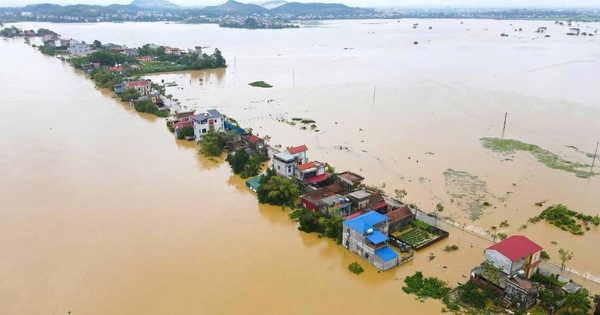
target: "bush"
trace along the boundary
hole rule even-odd
[[[459,247],[456,245],[446,245],[443,250],[447,252],[449,252],[459,250]]]
[[[231,167],[234,174],[240,174],[245,169],[246,165],[246,164],[249,160],[250,159],[248,154],[244,148],[240,148],[242,149],[237,150],[234,155],[228,158],[228,161]]]
[[[355,274],[359,275],[360,274],[365,271],[364,270],[363,268],[359,263],[355,262],[351,262],[353,263],[349,264],[348,269]]]
[[[194,130],[192,126],[186,126],[182,128],[180,132],[180,136],[181,136],[184,138],[190,137],[194,137]]]
[[[220,156],[226,144],[234,137],[232,133],[228,133],[210,131],[202,136],[202,138],[199,143],[201,148],[200,151],[203,154],[210,157],[211,156],[213,157]]]
[[[407,287],[402,287],[403,291],[408,294],[414,294],[420,297],[430,297],[436,299],[440,299],[445,296],[450,292],[450,288],[447,285],[447,283],[437,278],[433,277],[424,278],[422,272],[418,271],[412,276],[407,276],[404,281]]]
[[[461,302],[476,308],[481,309],[485,308],[487,301],[486,296],[482,293],[480,291],[477,287],[473,282],[470,281],[460,286],[457,289],[457,297]]]

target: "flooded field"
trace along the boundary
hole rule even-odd
[[[138,45],[149,42],[189,49],[197,45],[220,49],[230,65],[226,70],[202,71],[148,76],[153,80],[178,83],[166,90],[185,105],[200,110],[215,108],[283,147],[306,143],[311,158],[363,174],[370,185],[385,185],[385,190],[406,189],[406,200],[432,212],[438,202],[446,207],[442,215],[484,232],[506,220],[510,225],[498,230],[509,235],[520,232],[541,245],[555,258],[559,248],[568,248],[576,253],[569,266],[581,272],[599,275],[600,230],[596,227],[582,236],[574,236],[546,223],[528,224],[526,220],[543,210],[535,202],[560,203],[590,215],[600,214],[600,177],[580,178],[569,172],[549,168],[532,155],[521,151],[505,156],[483,148],[480,138],[501,136],[504,113],[508,112],[506,137],[533,144],[576,163],[591,164],[591,158],[581,152],[593,152],[600,135],[600,89],[600,40],[596,37],[566,37],[567,27],[537,21],[406,20],[398,21],[335,21],[293,30],[261,31],[222,29],[214,25],[140,24],[70,24],[20,23],[19,28],[49,28],[76,39]],[[382,274],[333,242],[298,232],[281,208],[258,205],[255,197],[224,163],[201,158],[193,144],[175,141],[160,119],[140,114],[113,98],[110,92],[97,90],[84,75],[56,59],[41,55],[18,40],[1,40],[0,47],[2,102],[0,109],[0,248],[7,254],[0,261],[0,309],[9,313],[96,314],[117,313],[339,313],[390,312],[437,313],[442,309],[438,302],[422,303],[401,292],[402,279],[418,269],[454,284],[465,279],[472,267],[483,260],[482,250],[492,243],[463,232],[451,231],[450,238],[417,255],[413,262]],[[286,123],[297,117],[315,120],[316,130]],[[367,271],[358,277],[345,268],[353,261],[359,261]],[[247,85],[258,80],[274,85],[268,90]],[[441,250],[446,244],[459,244],[459,252],[446,253]],[[580,29],[593,33],[600,24],[579,24]],[[549,38],[535,32],[539,26],[547,26]],[[428,261],[430,251],[437,259]]]

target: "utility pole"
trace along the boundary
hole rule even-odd
[[[295,87],[295,68],[293,68],[293,87]]]
[[[590,174],[593,174],[593,170],[595,162],[596,157],[598,152],[598,148],[600,144],[600,142],[598,142],[596,148],[593,159],[592,165],[590,170]]]
[[[502,135],[501,139],[503,140],[504,138],[506,126],[507,119],[507,115],[508,113],[506,112],[504,117],[504,121]]]
[[[376,85],[374,85],[373,98],[373,105],[375,104],[376,90]]]

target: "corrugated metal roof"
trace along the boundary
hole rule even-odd
[[[398,258],[398,254],[394,251],[388,246],[385,246],[375,251],[375,254],[379,257],[385,262]]]
[[[508,258],[512,261],[517,261],[522,258],[537,252],[541,251],[543,248],[538,245],[530,240],[524,236],[516,235],[508,238],[498,243],[487,248],[487,250],[495,250]]]
[[[377,230],[374,230],[372,233],[366,236],[367,239],[376,245],[387,241],[388,239],[388,237],[384,235],[384,234]]]
[[[344,224],[349,227],[360,232],[360,233],[364,233],[369,229],[373,228],[373,226],[380,223],[388,220],[389,218],[375,211],[370,212],[353,219],[345,221]]]

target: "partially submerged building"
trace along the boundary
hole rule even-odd
[[[494,290],[504,295],[507,300],[515,301],[518,307],[526,309],[535,305],[537,298],[539,284],[528,280],[532,276],[537,272],[538,267],[541,262],[540,257],[542,248],[524,236],[512,236],[492,246],[488,247],[485,251],[485,261],[479,266],[473,269],[471,273],[471,280],[480,287]]]
[[[381,270],[387,270],[399,265],[399,256],[391,247],[387,245],[388,237],[388,224],[389,218],[375,211],[370,212],[352,219],[344,221],[343,227],[342,244],[352,252],[358,255]]]

